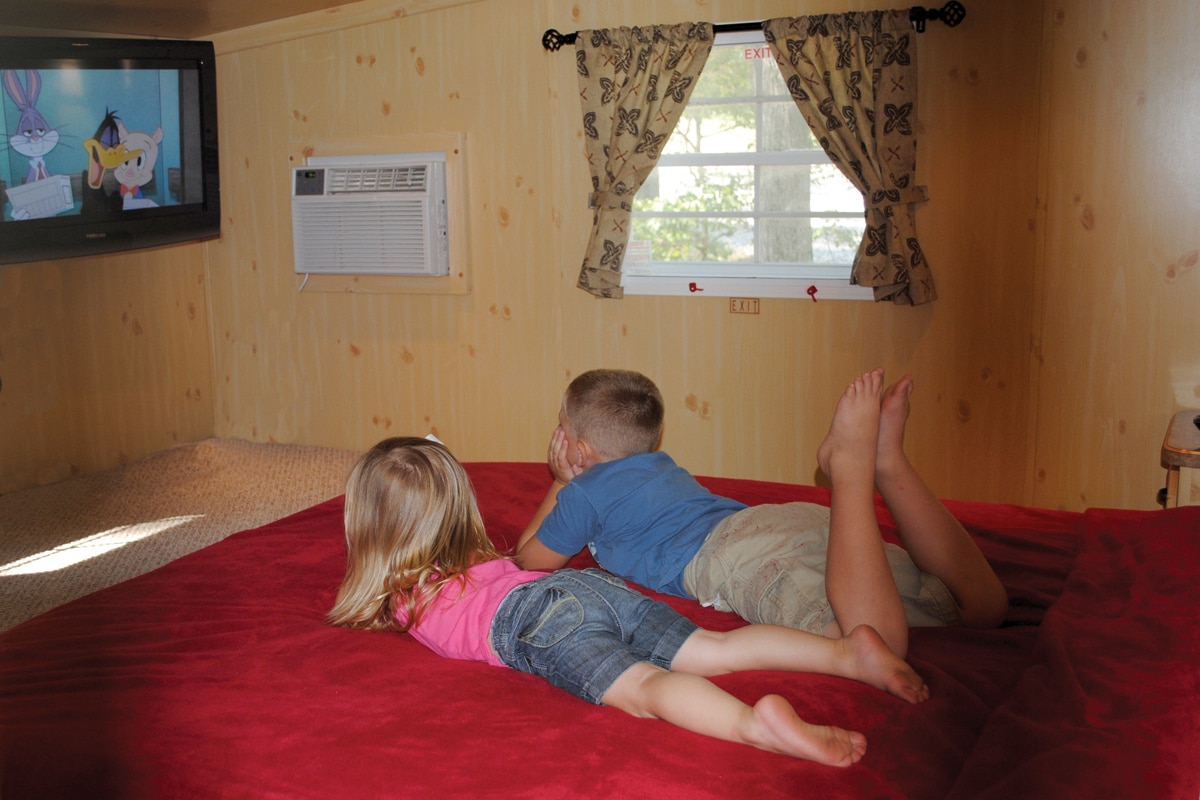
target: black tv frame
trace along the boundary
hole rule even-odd
[[[196,74],[199,105],[192,135],[199,137],[199,177],[202,183],[200,200],[96,216],[76,213],[33,219],[13,220],[0,217],[0,264],[42,261],[118,252],[219,237],[221,224],[215,52],[211,42],[184,40],[59,37],[0,37],[0,70],[14,69],[24,76],[26,69],[113,69],[130,68],[183,70]],[[3,131],[3,143],[7,149],[10,131]],[[72,136],[86,136],[88,132],[72,131]],[[7,197],[0,193],[0,203],[7,203]]]

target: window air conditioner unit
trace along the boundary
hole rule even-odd
[[[309,165],[292,169],[292,218],[296,273],[308,274],[349,274],[439,276],[449,275],[447,212],[444,152],[386,156],[332,157],[310,160]]]

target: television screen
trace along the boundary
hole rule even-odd
[[[0,151],[0,195],[4,201],[0,222],[0,264],[118,251],[218,236],[220,223],[214,53],[211,43],[189,41],[0,37],[0,119],[4,137]]]

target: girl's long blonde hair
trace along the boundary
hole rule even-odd
[[[333,625],[364,629],[405,631],[417,623],[425,605],[449,580],[465,580],[465,570],[475,564],[501,557],[486,535],[471,483],[462,467],[442,444],[415,436],[383,440],[364,455],[353,469],[348,480],[345,502],[345,525],[348,550],[347,570],[328,620]],[[403,610],[404,625],[395,617],[398,608]]]

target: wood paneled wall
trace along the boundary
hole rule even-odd
[[[601,4],[483,2],[231,52],[219,58],[229,230],[220,244],[210,247],[219,434],[367,447],[383,435],[434,431],[466,459],[541,459],[553,427],[561,391],[571,376],[598,365],[644,370],[660,384],[669,406],[665,448],[696,472],[812,482],[816,451],[841,388],[862,370],[880,363],[896,374],[911,370],[920,384],[911,428],[914,454],[942,492],[997,500],[1021,492],[1026,442],[1010,433],[1028,428],[1030,296],[1003,305],[992,302],[1010,282],[1033,283],[1035,170],[978,158],[973,147],[999,125],[1012,135],[1004,152],[1030,166],[1037,161],[1038,29],[1009,25],[1011,36],[994,40],[985,32],[1019,12],[1010,5],[981,10],[958,31],[934,25],[922,39],[922,163],[933,200],[918,220],[943,298],[933,307],[912,309],[858,302],[765,300],[757,317],[734,316],[723,298],[638,298],[598,301],[573,285],[591,220],[573,52],[547,53],[539,44],[542,32],[706,17],[722,22],[794,12],[791,2],[724,2],[710,8],[690,2],[616,2]],[[468,296],[341,295],[297,290],[302,280],[291,273],[286,170],[306,154],[323,154],[323,142],[374,137],[385,153],[389,140],[432,131],[460,131],[466,136],[471,290]],[[974,234],[961,220],[963,208],[977,207],[989,228]],[[961,468],[984,451],[995,472]],[[809,11],[840,10],[841,2],[807,3]]]
[[[194,244],[91,259],[0,266],[0,492],[59,480],[108,468],[172,445],[212,436],[214,423],[208,307],[201,245]]]
[[[1115,1],[1047,4],[1043,94],[1044,166],[1040,187],[1045,231],[1035,286],[1038,328],[1034,330],[1036,361],[1036,437],[1028,472],[1035,504],[1073,508],[1090,506],[1149,507],[1166,474],[1158,468],[1162,441],[1174,411],[1200,407],[1200,153],[1197,143],[1197,111],[1200,107],[1200,54],[1192,44],[1200,30],[1200,5],[1184,0],[1161,0],[1140,6]]]
[[[907,443],[914,459],[941,496],[1070,508],[1092,505],[1151,507],[1163,477],[1157,453],[1168,419],[1179,407],[1200,406],[1196,258],[1197,165],[1186,144],[1200,86],[1187,83],[1200,59],[1185,43],[1200,27],[1189,0],[1158,0],[1134,12],[1117,0],[974,0],[958,29],[932,24],[920,39],[921,172],[931,198],[916,219],[941,295],[932,306],[909,308],[850,301],[763,300],[757,316],[732,315],[720,297],[595,299],[573,287],[590,220],[573,54],[542,50],[542,32],[695,19],[730,21],[895,5],[861,0],[654,0],[585,4],[551,0],[483,0],[465,3],[412,3],[408,15],[367,15],[362,23],[336,28],[304,18],[217,37],[225,220],[222,240],[138,256],[92,263],[0,268],[0,487],[46,481],[108,465],[177,440],[211,435],[363,448],[388,435],[435,432],[465,460],[542,460],[563,387],[573,375],[599,365],[640,369],[658,381],[669,406],[664,448],[697,473],[813,482],[816,452],[837,395],[854,375],[877,364],[917,379]],[[344,139],[384,152],[409,136],[461,133],[465,151],[469,294],[316,291],[292,271],[288,168]],[[121,315],[143,311],[143,297],[169,329],[154,329],[155,354],[134,355]],[[102,284],[95,298],[59,288],[85,274]],[[89,315],[100,321],[82,340],[66,335]],[[88,379],[71,377],[77,361],[88,362]],[[52,408],[40,399],[51,392],[67,397]]]

